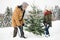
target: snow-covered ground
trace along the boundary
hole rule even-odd
[[[18,34],[14,39],[13,36],[13,27],[1,28],[0,29],[0,40],[60,40],[60,24],[59,26],[60,22],[58,19],[57,21],[53,21],[52,23],[52,27],[49,29],[50,33],[50,37],[46,38],[43,34],[43,36],[36,35],[30,32],[24,30],[25,34],[25,35],[27,38],[26,39],[22,38],[19,37],[19,31]]]

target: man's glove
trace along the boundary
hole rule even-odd
[[[21,25],[24,26],[24,24]]]

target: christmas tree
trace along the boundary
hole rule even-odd
[[[27,27],[27,29],[26,30],[35,34],[40,35],[44,34],[44,30],[43,21],[43,17],[42,15],[41,17],[42,13],[41,14],[42,10],[39,10],[36,6],[32,6],[32,11],[29,11],[30,15],[29,15],[28,19],[25,19],[26,23],[25,27],[26,25]]]
[[[7,7],[5,14],[4,13],[3,25],[5,27],[11,26],[11,22],[12,10],[11,8]]]

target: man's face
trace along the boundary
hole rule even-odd
[[[27,5],[24,5],[23,8],[24,10],[27,9]]]

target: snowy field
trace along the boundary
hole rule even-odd
[[[22,38],[19,37],[19,31],[18,34],[14,39],[13,36],[13,28],[11,27],[4,28],[0,28],[0,40],[60,40],[60,21],[58,19],[57,21],[53,21],[52,23],[52,27],[49,29],[50,33],[50,37],[46,38],[43,34],[43,36],[36,35],[30,32],[24,30],[25,34],[25,35],[27,38],[26,39]]]

